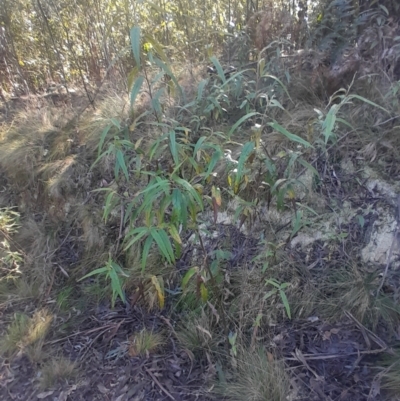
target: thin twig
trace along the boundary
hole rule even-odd
[[[385,282],[391,260],[394,247],[395,244],[397,240],[397,238],[399,231],[400,208],[400,196],[399,194],[397,201],[398,210],[397,223],[397,227],[395,231],[390,249],[387,261],[380,285],[379,286],[376,293],[376,297],[378,297],[381,290]]]
[[[345,312],[346,316],[352,320],[361,331],[366,341],[367,345],[368,345],[370,339],[375,342],[378,346],[380,346],[382,350],[384,350],[388,349],[388,348],[387,344],[374,333],[361,324],[350,312],[346,311]],[[367,336],[368,338],[365,337]],[[370,344],[369,347],[370,349]]]
[[[105,328],[109,328],[108,329],[112,328],[115,324],[114,323],[112,324],[107,324],[103,326],[94,328],[95,329],[91,329],[77,332],[62,338],[57,339],[52,341],[46,342],[45,345],[53,345],[64,341],[77,336],[83,334],[87,335],[97,331],[101,330]]]
[[[372,127],[376,127],[382,125],[383,125],[393,120],[400,118],[400,115],[397,115],[397,116],[390,118],[382,122],[374,124]]]
[[[176,401],[176,400],[162,385],[151,371],[145,367],[146,372],[150,375],[153,380],[158,386],[171,400]]]
[[[229,330],[226,319],[224,310],[223,301],[220,296],[220,292],[217,285],[215,278],[212,273],[209,263],[208,255],[199,229],[198,230],[198,235],[200,243],[204,256],[204,265],[210,277],[211,284],[214,291],[217,296],[218,302],[218,306],[220,310],[220,314],[225,333],[225,338],[224,345],[227,352],[229,349],[227,340],[228,338]]]
[[[369,355],[373,355],[381,353],[387,351],[386,349],[379,349],[375,350],[371,350],[352,352],[340,354],[322,354],[318,355],[312,354],[305,354],[301,355],[303,356],[305,360],[324,360],[329,359],[346,358],[350,356]],[[298,361],[300,360],[296,357],[284,357],[285,362],[286,361]]]

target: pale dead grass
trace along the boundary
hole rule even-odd
[[[130,104],[127,96],[112,92],[104,96],[104,98],[98,102],[96,110],[91,110],[85,113],[81,118],[78,124],[79,138],[80,143],[85,145],[89,151],[89,153],[96,153],[102,133],[107,126],[111,123],[111,119],[115,119],[124,122],[130,117]],[[105,144],[107,143],[107,139],[111,138],[113,133],[115,133],[117,129],[112,126],[106,138]]]
[[[51,388],[56,385],[68,382],[76,377],[78,373],[77,364],[68,359],[64,357],[54,357],[45,362],[41,370],[41,375],[39,380],[40,386],[43,390]]]
[[[16,236],[17,241],[25,251],[24,266],[24,271],[31,281],[31,286],[35,282],[42,290],[49,285],[51,278],[51,272],[54,268],[50,257],[49,256],[52,251],[57,248],[57,241],[55,237],[47,234],[46,229],[43,223],[37,222],[33,219],[26,219],[24,223]]]
[[[239,347],[238,355],[235,362],[236,368],[232,370],[233,379],[228,381],[223,379],[218,382],[214,389],[214,393],[224,396],[233,401],[286,401],[290,391],[290,383],[282,362],[275,360],[272,354],[267,354],[264,348],[260,348],[253,350]]]
[[[317,280],[308,275],[298,279],[289,295],[289,301],[293,308],[295,316],[302,318],[306,318],[312,315],[316,316],[326,321],[335,322],[339,321],[346,316],[346,312],[350,312],[361,323],[374,330],[383,321],[389,328],[394,329],[400,321],[400,309],[390,296],[375,295],[380,282],[379,275],[363,272],[355,263],[332,269],[327,269]]]
[[[24,353],[27,346],[31,346],[43,340],[49,332],[53,319],[53,315],[46,309],[38,309],[31,318],[25,314],[16,314],[13,320],[7,328],[6,332],[0,342],[0,350],[2,354],[11,356],[17,353]]]
[[[186,350],[192,353],[213,352],[219,352],[219,344],[221,344],[222,334],[218,329],[218,318],[209,311],[202,308],[200,311],[195,311],[187,315],[182,323],[178,327],[175,334],[181,347]]]
[[[36,176],[35,171],[37,166],[45,160],[45,156],[49,151],[48,147],[53,141],[52,139],[57,133],[61,124],[59,111],[54,108],[45,108],[38,110],[34,109],[30,109],[20,112],[11,124],[3,128],[3,131],[1,135],[2,141],[0,148],[0,165],[19,188],[34,184]]]
[[[131,357],[142,356],[148,355],[155,352],[165,343],[165,339],[162,333],[158,333],[145,329],[141,330],[141,331],[130,336],[128,340],[128,352]]]

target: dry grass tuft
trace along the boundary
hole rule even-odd
[[[397,347],[392,350],[392,353],[383,354],[379,364],[382,368],[382,372],[377,375],[381,375],[381,380],[380,384],[381,388],[388,391],[394,395],[400,395],[400,349]]]
[[[62,357],[57,357],[59,358],[54,358],[49,361],[45,363],[41,371],[40,383],[40,387],[44,390],[52,387],[63,382],[66,382],[74,378],[77,374],[77,365],[73,362],[66,358]]]
[[[41,296],[39,283],[30,279],[24,275],[22,275],[14,279],[9,280],[1,282],[2,286],[0,288],[0,299],[8,300],[12,303],[14,301],[21,301],[28,300],[37,299]]]
[[[234,379],[228,382],[221,380],[215,388],[215,392],[226,397],[232,401],[283,401],[288,399],[290,384],[282,363],[273,359],[272,355],[267,355],[264,349],[260,348],[254,351],[246,349],[242,350],[238,356],[237,363],[237,369],[234,375]]]
[[[221,336],[214,324],[214,319],[211,315],[210,317],[203,309],[199,315],[194,313],[186,317],[185,322],[181,324],[176,333],[179,342],[182,347],[192,352],[197,352],[217,350],[221,339]]]
[[[78,218],[83,231],[82,240],[85,246],[86,251],[89,252],[95,249],[97,253],[99,249],[104,249],[107,235],[102,218],[101,219],[101,214],[91,210],[88,206],[84,206],[77,209]]]
[[[46,233],[46,226],[42,223],[37,222],[32,218],[26,220],[16,236],[17,241],[25,252],[24,267],[24,271],[29,278],[30,286],[35,282],[35,287],[39,286],[42,290],[47,287],[51,279],[51,273],[54,267],[51,262],[51,252],[57,248],[57,240],[53,234],[52,236],[51,231]]]
[[[164,336],[160,333],[155,333],[146,329],[144,329],[138,333],[136,333],[129,337],[128,350],[130,356],[133,357],[140,356],[144,356],[154,352],[161,346],[165,343]]]
[[[48,333],[53,319],[53,316],[46,309],[42,309],[35,312],[31,318],[24,314],[16,314],[14,317],[14,321],[8,326],[7,331],[0,343],[0,353],[11,356],[17,352],[25,353],[26,347],[31,346],[43,340]]]
[[[284,320],[287,318],[284,306],[281,298],[278,292],[270,294],[272,287],[266,284],[265,280],[278,278],[280,284],[282,284],[287,272],[280,268],[280,264],[273,267],[271,266],[265,275],[259,268],[251,269],[240,269],[232,274],[230,280],[235,297],[230,303],[230,307],[229,314],[238,325],[238,333],[247,333],[254,328],[255,323],[260,316],[267,322],[276,322]],[[288,298],[292,290],[292,286],[287,286],[284,291]]]
[[[129,101],[127,97],[116,93],[111,93],[105,96],[97,105],[96,111],[85,114],[81,119],[78,126],[80,143],[85,144],[90,154],[97,152],[98,145],[103,131],[110,123],[112,118],[123,121],[129,117]],[[111,128],[109,132],[108,138],[112,137],[112,134],[115,133],[115,128]]]
[[[36,185],[36,167],[42,163],[48,155],[55,151],[62,144],[69,142],[61,140],[59,127],[63,124],[64,121],[60,121],[59,110],[48,108],[44,108],[39,110],[31,109],[21,112],[16,118],[11,125],[5,128],[1,134],[0,159],[0,164],[9,177],[13,179],[13,184],[19,188],[23,188],[28,185]],[[67,150],[64,150],[63,156]]]
[[[337,321],[345,317],[345,312],[349,312],[358,320],[374,331],[378,324],[384,321],[388,327],[394,328],[400,320],[400,309],[390,297],[381,295],[377,297],[376,292],[380,282],[379,275],[362,272],[356,264],[326,271],[323,276],[316,280],[306,276],[298,284],[296,290],[292,292],[289,300],[296,316],[301,317],[307,317],[313,314],[327,321]]]

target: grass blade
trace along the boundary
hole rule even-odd
[[[257,115],[260,113],[256,112],[251,112],[247,114],[239,119],[232,127],[229,131],[228,134],[228,138],[232,135],[235,130],[245,121],[255,115]]]

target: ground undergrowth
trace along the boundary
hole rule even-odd
[[[205,66],[170,66],[161,51],[143,54],[140,45],[140,31],[134,29],[133,53],[138,67],[131,76],[129,95],[112,86],[100,92],[93,108],[80,109],[81,102],[56,104],[33,97],[12,108],[0,131],[0,199],[1,399],[116,400],[396,400],[400,394],[398,341],[400,330],[398,247],[399,172],[398,81],[376,75],[353,77],[327,94],[324,79],[296,69],[278,56],[267,63],[261,54],[253,67],[225,74],[219,60],[212,56],[213,74],[208,77]]]

